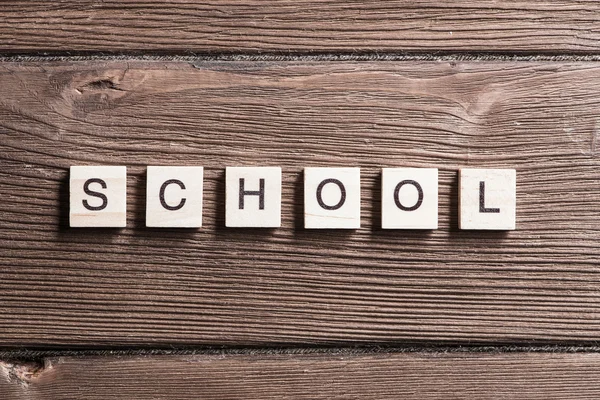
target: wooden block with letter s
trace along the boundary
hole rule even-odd
[[[126,167],[122,166],[71,166],[70,171],[70,227],[126,227]]]

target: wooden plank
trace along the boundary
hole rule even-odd
[[[112,398],[117,399],[273,399],[467,399],[597,399],[600,395],[600,354],[500,353],[496,354],[440,353],[369,354],[357,355],[343,353],[335,355],[314,354],[310,355],[258,355],[107,357],[75,358],[68,357],[48,359],[43,367],[5,363],[0,364],[0,390],[6,400],[82,399],[87,400]]]
[[[3,5],[0,11],[0,53],[97,51],[108,52],[331,52],[401,51],[424,52],[439,51],[456,52],[473,51],[549,53],[597,53],[600,48],[600,4],[595,0],[552,0],[538,1],[514,0],[487,0],[442,2],[434,0],[407,1],[399,0],[390,1],[362,0],[355,1],[333,0],[268,1],[258,0],[203,1],[181,0],[175,2],[122,0],[103,1],[85,0],[70,0],[57,2],[14,1]]]
[[[448,63],[254,63],[220,62],[174,63],[133,61],[127,62],[4,63],[0,67],[0,250],[0,346],[166,345],[173,344],[384,343],[431,340],[449,342],[596,341],[600,333],[600,279],[599,149],[600,64],[593,63],[530,63],[508,62]],[[126,165],[128,169],[128,229],[68,229],[68,169],[69,165]],[[362,228],[354,232],[303,230],[302,168],[306,166],[361,166]],[[198,230],[145,228],[145,169],[147,165],[196,165],[205,167],[204,226]],[[464,167],[517,169],[517,230],[508,233],[458,231],[458,168]],[[439,229],[431,232],[380,230],[380,167],[439,167]],[[241,165],[282,166],[282,228],[270,230],[234,229],[224,227],[224,167]]]

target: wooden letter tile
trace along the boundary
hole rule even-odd
[[[382,219],[381,223],[383,229],[437,229],[438,225],[438,170],[434,168],[382,168]]]
[[[280,227],[281,223],[281,167],[226,167],[226,227]]]
[[[308,167],[304,170],[305,229],[360,229],[360,168],[334,168]]]
[[[460,229],[479,230],[516,230],[516,171],[512,169],[461,169],[459,173],[459,217]]]
[[[147,166],[146,219],[146,227],[168,227],[197,228],[202,226],[203,182],[203,167],[193,166]]]
[[[126,166],[70,166],[70,227],[126,227]]]

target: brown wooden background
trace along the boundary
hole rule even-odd
[[[600,216],[598,212],[600,157],[600,4],[595,1],[355,1],[103,2],[70,0],[61,2],[4,2],[0,13],[0,399],[113,398],[134,399],[429,398],[599,398],[599,364],[596,342],[600,336]],[[457,228],[457,169],[468,166],[517,168],[517,232],[459,232]],[[355,231],[307,231],[302,228],[302,168],[306,166],[361,166],[362,179],[362,228]],[[380,230],[380,168],[392,166],[436,167],[440,169],[440,229],[430,232]],[[128,166],[128,226],[125,230],[68,228],[68,166],[88,164]],[[201,165],[205,167],[204,227],[198,230],[144,228],[146,165]],[[236,165],[277,165],[283,167],[283,228],[270,230],[224,228],[224,167]]]

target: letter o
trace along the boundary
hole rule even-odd
[[[396,206],[400,209],[404,211],[414,211],[418,209],[422,205],[423,199],[423,192],[422,188],[419,183],[413,180],[403,180],[396,185],[394,192],[394,199]],[[417,189],[418,193],[418,199],[416,203],[411,207],[407,207],[401,204],[399,197],[399,192],[403,185],[413,185]]]
[[[317,201],[320,207],[327,210],[336,210],[342,207],[346,200],[346,191],[345,187],[342,182],[336,179],[330,178],[324,180],[318,185],[316,193]],[[339,187],[341,194],[340,199],[338,203],[332,206],[325,204],[322,198],[322,191],[325,185],[330,183],[334,183]]]

